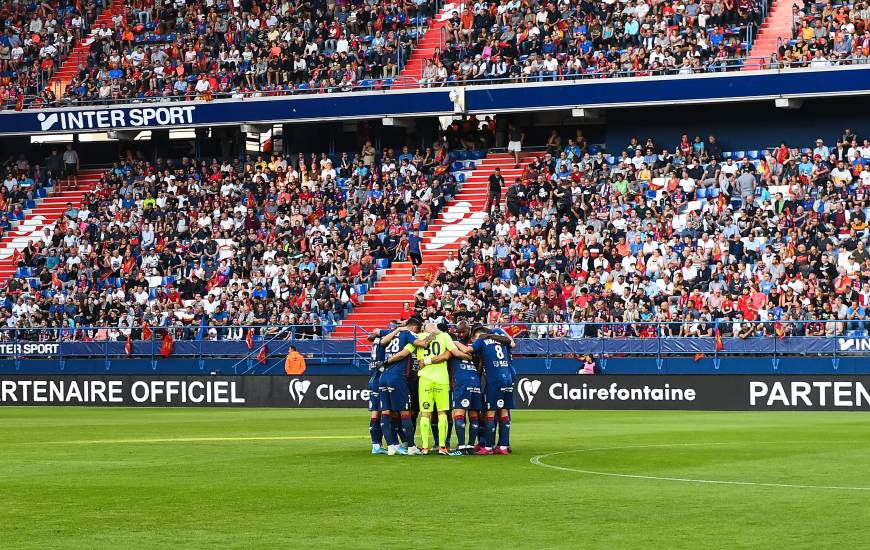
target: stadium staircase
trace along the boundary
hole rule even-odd
[[[447,3],[430,22],[426,31],[415,46],[407,62],[394,81],[393,88],[412,88],[417,87],[427,59],[432,57],[434,51],[442,46],[442,30],[453,11],[459,8],[459,4]]]
[[[779,42],[788,42],[792,37],[793,16],[792,11],[793,1],[775,0],[771,6],[770,12],[759,30],[758,35],[749,52],[747,61],[741,69],[745,71],[759,70],[765,68],[769,65],[770,56],[778,51]]]
[[[45,197],[37,198],[29,209],[25,210],[25,216],[17,225],[0,239],[0,284],[4,284],[17,272],[17,262],[15,258],[15,250],[21,250],[25,248],[29,241],[39,238],[45,227],[53,227],[67,209],[67,202],[76,207],[80,206],[84,196],[95,188],[105,170],[104,168],[80,170],[78,177],[78,188],[74,190],[67,190],[51,194],[47,192]],[[56,190],[50,187],[48,191]]]
[[[488,179],[496,167],[500,168],[506,184],[502,191],[502,201],[508,188],[523,171],[526,162],[532,158],[532,154],[522,155],[520,169],[515,168],[513,156],[507,153],[491,153],[480,161],[465,165],[474,169],[469,172],[462,172],[457,176],[461,186],[456,196],[426,230],[421,234],[423,263],[418,269],[416,280],[412,279],[412,267],[410,261],[398,262],[380,272],[380,279],[362,297],[362,303],[337,326],[331,336],[337,338],[357,338],[357,352],[367,353],[370,347],[365,338],[374,328],[385,328],[391,320],[400,319],[405,302],[413,309],[415,292],[421,287],[426,279],[441,270],[449,252],[458,250],[463,239],[482,224],[487,194]]]
[[[52,89],[58,98],[63,94],[67,86],[76,75],[80,64],[85,64],[89,53],[90,47],[96,37],[96,30],[104,24],[109,28],[113,28],[112,17],[117,13],[122,13],[125,8],[125,0],[112,0],[110,7],[102,12],[96,19],[91,28],[91,33],[76,44],[60,67],[48,82],[48,88]]]

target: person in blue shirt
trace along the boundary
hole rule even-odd
[[[416,333],[421,332],[422,320],[415,316],[409,319],[401,329],[390,334],[381,339],[378,344],[383,345],[386,359],[377,366],[381,371],[379,383],[379,402],[381,431],[388,445],[387,454],[421,454],[414,444],[415,420],[411,404],[419,402],[412,394],[412,388],[417,385],[412,382],[412,357],[405,349],[408,344],[423,346],[428,342],[424,339],[417,338]],[[407,449],[400,446],[392,426],[392,411],[398,411],[401,419],[401,425]]]
[[[486,381],[484,393],[484,405],[486,410],[484,422],[482,449],[477,453],[482,455],[501,454],[508,454],[510,450],[509,436],[510,430],[510,410],[514,408],[513,385],[514,374],[510,351],[513,346],[513,340],[500,329],[490,332],[484,325],[475,325],[471,332],[472,344],[470,349],[483,369]],[[496,412],[498,412],[498,446],[494,445],[496,433],[495,420]]]
[[[381,374],[379,367],[385,362],[388,345],[391,349],[391,353],[398,351],[399,340],[394,337],[400,329],[393,328],[391,329],[376,329],[368,335],[367,339],[371,342],[371,359],[369,367],[370,377],[368,385],[369,393],[368,409],[370,413],[370,424],[369,429],[372,446],[372,454],[387,454],[387,450],[381,446],[383,435],[381,425],[381,418],[379,393]],[[381,343],[388,337],[392,337],[388,344]],[[391,437],[387,437],[387,441],[391,441],[396,434]]]

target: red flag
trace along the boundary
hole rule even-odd
[[[705,357],[704,353],[700,352],[699,352],[694,355],[694,361],[697,362],[704,358]]]
[[[250,328],[247,332],[245,340],[247,345],[248,349],[251,350],[254,348],[254,342],[253,338],[254,334],[254,329]]]
[[[132,256],[126,260],[122,267],[123,271],[126,273],[130,273],[135,266],[136,262],[135,258]]]
[[[57,287],[62,287],[63,283],[57,275],[56,273],[52,273],[51,277],[53,285]]]
[[[248,208],[253,209],[256,207],[256,200],[252,192],[249,192],[247,198],[246,205]]]
[[[14,249],[13,254],[13,261],[16,265],[19,263],[24,261],[24,259],[23,255],[19,249]]]
[[[774,324],[774,331],[777,337],[782,341],[785,337],[785,330],[781,322],[777,321]]]
[[[132,355],[132,340],[131,336],[128,336],[125,343],[125,352],[128,356]]]
[[[723,342],[719,328],[716,328],[715,333],[715,348],[717,352],[721,352],[723,350],[724,346]]]
[[[142,339],[145,340],[151,340],[153,336],[153,332],[147,322],[143,322],[141,329],[142,331]]]
[[[161,348],[161,354],[164,358],[168,358],[172,354],[173,348],[173,339],[170,332],[167,332],[164,338]]]
[[[268,354],[266,345],[264,344],[261,348],[256,358],[259,363],[265,364],[267,361]]]
[[[517,325],[515,324],[503,328],[504,331],[513,338],[517,338],[521,334],[528,331],[528,326],[524,324]]]

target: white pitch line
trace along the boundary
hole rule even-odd
[[[607,451],[650,448],[669,448],[685,446],[701,446],[734,445],[734,443],[681,443],[679,444],[659,444],[593,448],[554,452],[532,457],[529,461],[534,465],[557,470],[593,475],[633,479],[719,485],[749,486],[783,488],[855,491],[870,491],[870,487],[833,486],[739,481],[714,480],[645,475],[595,471],[557,466],[544,463],[542,459],[549,457],[565,454],[599,451]]]
[[[370,437],[365,435],[313,435],[311,436],[237,436],[171,438],[134,439],[88,440],[73,440],[33,442],[29,444],[47,444],[51,445],[78,444],[86,445],[91,444],[137,444],[160,443],[185,443],[208,442],[255,441],[293,441],[316,440],[359,439]]]

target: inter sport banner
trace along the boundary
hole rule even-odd
[[[709,375],[705,376],[531,376],[518,378],[514,388],[516,407],[528,409],[682,410],[870,410],[870,377],[774,376]],[[62,376],[0,376],[0,405],[75,406],[276,407],[302,408],[315,407],[366,407],[371,396],[366,376],[246,376],[224,377]]]

